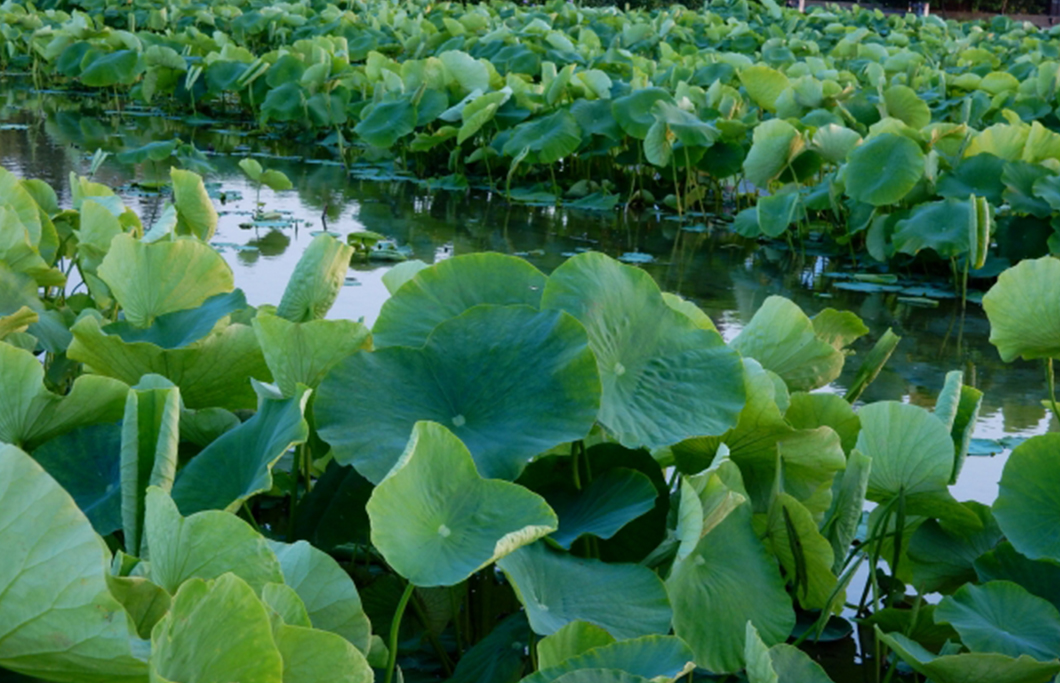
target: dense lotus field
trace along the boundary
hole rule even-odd
[[[894,401],[858,401],[901,341],[890,331],[860,348],[864,356],[845,396],[827,390],[868,328],[855,313],[826,309],[811,318],[787,298],[772,296],[728,344],[696,304],[660,290],[647,272],[592,251],[573,256],[547,276],[520,257],[487,253],[396,265],[384,278],[391,295],[373,326],[327,317],[355,249],[325,232],[313,239],[276,305],[248,306],[222,256],[209,244],[219,218],[199,175],[172,169],[172,203],[148,226],[106,186],[74,174],[68,207],[44,181],[0,174],[0,681],[293,683],[394,681],[618,683],[723,680],[825,682],[832,680],[1047,683],[1060,673],[1060,434],[1032,437],[1010,454],[994,505],[956,501],[949,488],[960,475],[983,396],[957,370],[947,375],[933,410]],[[1060,259],[1024,259],[1002,275],[983,299],[1002,358],[1042,359],[1050,378],[1060,342]],[[847,655],[825,654],[835,642],[852,643]]]
[[[1021,256],[1060,253],[1060,234],[1051,221],[1060,204],[1060,121],[1055,114],[1060,64],[1060,35],[1000,17],[988,23],[961,23],[863,10],[794,12],[775,3],[717,0],[698,12],[679,6],[651,13],[550,3],[542,6],[375,1],[278,3],[264,0],[230,3],[84,0],[39,8],[9,0],[0,5],[0,65],[10,84],[87,95],[123,107],[149,107],[167,115],[203,117],[328,143],[346,163],[377,164],[451,188],[487,187],[515,201],[560,202],[605,212],[617,206],[664,207],[692,216],[734,218],[734,229],[747,237],[826,238],[837,251],[857,250],[883,262],[921,258],[958,274],[984,265],[992,244],[1013,263]],[[170,141],[160,140],[140,156],[165,157],[174,152]]]

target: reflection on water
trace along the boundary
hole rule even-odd
[[[969,382],[986,392],[975,437],[1027,436],[1058,428],[1040,402],[1046,391],[1042,367],[1031,363],[1002,364],[988,340],[988,323],[979,306],[970,303],[963,316],[959,302],[944,299],[936,309],[902,303],[895,293],[846,291],[833,288],[834,274],[849,257],[815,253],[812,245],[759,246],[705,225],[687,231],[673,216],[588,213],[508,204],[503,197],[485,192],[432,194],[413,182],[357,179],[334,161],[328,149],[314,145],[283,145],[280,141],[189,125],[164,118],[97,113],[91,117],[74,108],[26,115],[21,108],[4,109],[0,101],[0,164],[21,175],[46,180],[58,191],[61,203],[69,204],[68,174],[87,172],[91,155],[97,148],[115,152],[178,136],[204,152],[213,171],[207,177],[225,194],[215,240],[252,304],[277,303],[302,250],[316,231],[326,228],[341,235],[366,229],[386,235],[427,263],[454,255],[487,250],[523,255],[547,273],[574,252],[592,248],[616,256],[631,252],[651,253],[656,260],[643,266],[664,288],[694,300],[711,316],[726,339],[733,339],[769,295],[778,294],[793,299],[811,315],[828,306],[852,310],[862,317],[872,332],[854,346],[858,350],[833,388],[841,392],[854,375],[866,350],[890,327],[904,338],[891,360],[862,400],[900,400],[931,407],[948,370],[963,369]],[[133,187],[130,183],[167,177],[167,161],[124,165],[113,155],[99,168],[94,179],[122,190],[123,199],[149,223],[161,213],[165,197]],[[356,263],[330,315],[374,321],[387,294],[380,277],[392,264]],[[281,220],[257,227],[247,225],[254,207],[255,188],[245,180],[236,163],[254,149],[266,167],[280,169],[290,177],[296,189],[278,194],[263,187],[260,198],[267,210],[281,213]],[[971,458],[954,492],[959,499],[993,500],[1005,456]]]

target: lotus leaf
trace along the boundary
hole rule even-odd
[[[1014,658],[998,653],[974,653],[935,655],[900,633],[885,633],[876,625],[876,635],[906,663],[917,672],[938,683],[1048,683],[1060,670],[1060,661],[1040,662],[1027,655]]]
[[[546,670],[558,665],[567,659],[572,658],[599,647],[611,644],[616,642],[615,638],[602,628],[586,621],[572,621],[554,633],[540,640],[537,644],[538,664],[540,669]]]
[[[1057,482],[1060,472],[1055,466],[1056,458],[1060,450],[1060,434],[1047,434],[1031,438],[1013,450],[1006,463],[999,486],[999,494],[993,508],[999,526],[1016,550],[1032,560],[1045,559],[1060,561],[1060,541],[1055,532],[1060,513]]]
[[[1060,612],[1048,601],[1031,594],[1017,584],[1005,581],[992,581],[982,585],[966,584],[950,596],[944,597],[935,610],[935,621],[951,624],[960,635],[963,643],[975,652],[997,652],[1013,657],[1028,655],[1042,661],[1056,660],[1060,653]]]
[[[274,379],[284,396],[290,397],[295,395],[299,383],[314,390],[336,364],[358,350],[370,348],[372,341],[371,334],[363,324],[346,320],[316,320],[300,323],[293,323],[280,317],[259,311],[252,324],[265,359]]]
[[[925,157],[918,144],[904,136],[886,133],[871,139],[852,151],[845,169],[847,194],[854,199],[875,206],[883,206],[899,202],[909,193],[924,174]]]
[[[537,673],[522,679],[521,683],[552,683],[572,671],[602,669],[614,669],[649,679],[664,678],[674,678],[683,673],[692,662],[693,653],[681,639],[671,636],[651,635],[600,645],[568,658],[551,667],[541,667]]]
[[[1060,289],[1060,260],[1046,257],[1034,260],[1025,260],[1002,274],[983,298],[983,307],[990,321],[991,328],[990,341],[997,348],[1002,360],[1009,362],[1018,356],[1028,360],[1039,358],[1060,358],[1060,299],[1052,294]]]
[[[289,281],[277,310],[277,315],[297,323],[320,319],[324,317],[334,302],[345,279],[353,249],[327,234],[322,234],[315,237],[302,254]]]

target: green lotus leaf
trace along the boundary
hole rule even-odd
[[[284,581],[301,599],[311,624],[315,628],[342,636],[361,652],[367,654],[371,640],[371,625],[362,607],[361,599],[349,574],[329,555],[302,541],[291,544],[269,541],[269,546],[279,561]]]
[[[31,241],[30,233],[21,222],[14,209],[0,206],[0,260],[15,272],[30,275],[40,286],[62,286],[66,281],[62,273],[51,267],[42,257],[39,250]]]
[[[10,315],[0,316],[0,342],[9,335],[22,333],[26,332],[27,328],[40,320],[39,315],[27,306],[22,306]]]
[[[134,629],[121,605],[109,594],[106,579],[110,558],[108,550],[71,497],[30,457],[13,446],[0,445],[0,519],[5,520],[0,530],[0,545],[5,549],[0,559],[0,581],[5,588],[0,595],[0,666],[30,676],[70,682],[143,682],[148,668],[135,654],[142,651]]]
[[[327,233],[315,237],[306,248],[292,274],[277,310],[277,315],[293,322],[303,322],[324,318],[334,302],[344,281],[354,248],[340,242]]]
[[[482,61],[477,60],[467,53],[456,50],[450,50],[441,53],[437,56],[444,66],[450,79],[456,82],[464,92],[472,92],[476,90],[486,91],[490,86],[490,70]]]
[[[1005,465],[999,486],[999,494],[993,508],[999,526],[1016,550],[1032,560],[1045,559],[1060,561],[1060,539],[1055,532],[1060,519],[1060,471],[1054,466],[1060,451],[1060,434],[1046,434],[1031,438],[1014,449]]]
[[[174,349],[187,346],[203,338],[213,330],[217,323],[232,313],[247,307],[246,299],[242,290],[237,289],[231,292],[214,295],[204,301],[202,305],[196,308],[182,310],[158,316],[149,327],[144,328],[133,326],[128,320],[121,320],[104,326],[103,331],[110,335],[116,335],[126,342],[145,342],[153,344],[164,349]]]
[[[964,159],[951,171],[942,175],[937,183],[936,191],[941,197],[963,199],[971,195],[985,197],[991,204],[1000,205],[1003,201],[1002,194],[1005,188],[1001,180],[1005,161],[992,154],[982,153]]]
[[[462,123],[457,138],[458,145],[462,143],[480,131],[486,123],[493,119],[498,108],[504,104],[510,97],[512,93],[510,87],[502,90],[485,94],[469,102],[462,111]]]
[[[762,65],[755,65],[740,70],[738,74],[739,80],[750,97],[758,106],[767,111],[776,112],[777,100],[783,91],[789,87],[789,79],[782,73],[768,66]]]
[[[543,498],[515,484],[483,479],[477,474],[471,454],[459,439],[441,424],[422,421],[415,424],[405,452],[373,492],[367,506],[372,528],[372,542],[396,571],[417,586],[449,586],[459,583],[478,570],[555,530],[557,525],[556,517]]]
[[[675,104],[673,97],[668,91],[662,88],[651,87],[637,90],[627,95],[615,99],[611,104],[611,110],[615,119],[623,132],[632,137],[642,140],[646,138],[649,130],[655,121],[652,111],[655,104],[660,101],[670,104]]]
[[[830,123],[819,128],[814,134],[812,140],[813,149],[829,162],[836,164],[846,160],[851,151],[861,143],[862,137],[857,132],[834,123]]]
[[[173,597],[171,610],[157,625],[152,634],[151,681],[181,683],[207,683],[215,681],[254,681],[262,683],[284,683],[284,662],[274,640],[267,609],[249,585],[235,574],[225,574],[214,580],[192,579],[183,584]]]
[[[701,539],[689,556],[674,564],[666,584],[674,609],[674,633],[692,647],[697,665],[717,673],[734,672],[744,668],[745,626],[750,620],[767,644],[782,642],[787,638],[795,624],[795,613],[776,562],[759,540],[752,527],[750,506],[745,504],[728,516]]]
[[[1028,592],[1017,584],[1006,581],[992,581],[979,586],[972,584],[965,584],[951,596],[945,596],[935,609],[935,621],[949,624],[960,634],[962,642],[975,652],[996,652],[1013,657],[1028,655],[1040,661],[1056,660],[1060,655],[1060,611],[1049,602]]]
[[[291,121],[304,120],[306,113],[306,91],[296,82],[289,82],[270,89],[261,104],[261,117],[263,126],[271,119],[279,121]]]
[[[76,378],[68,395],[60,396],[47,390],[44,385],[45,369],[33,354],[5,343],[0,343],[0,438],[1,442],[32,449],[52,438],[86,425],[115,422],[121,417],[123,404],[128,387],[121,382],[109,378],[87,375]]]
[[[204,241],[212,239],[217,227],[218,215],[207,193],[201,176],[190,171],[173,168],[170,173],[173,189],[173,201],[177,214],[177,223],[176,230],[178,234],[192,235]]]
[[[862,518],[872,463],[872,459],[855,449],[850,452],[846,468],[833,491],[833,500],[821,528],[822,533],[830,540],[836,560],[832,570],[837,574],[841,572],[844,559],[852,542],[856,538]]]
[[[150,554],[149,579],[173,595],[181,585],[193,578],[214,579],[228,573],[234,574],[259,591],[266,583],[284,583],[281,566],[265,539],[238,517],[221,511],[204,511],[188,517],[182,517],[174,501],[159,487],[149,487],[146,498],[145,535]]]
[[[400,262],[383,274],[382,280],[388,291],[392,295],[396,294],[399,289],[407,282],[413,279],[419,271],[430,267],[429,265],[417,259]]]
[[[589,344],[595,354],[604,388],[598,421],[627,448],[668,446],[694,436],[719,435],[734,425],[745,400],[743,377],[738,355],[726,346],[717,333],[699,328],[690,318],[668,307],[651,275],[637,268],[623,265],[603,254],[589,252],[575,256],[556,269],[549,278],[542,301],[543,308],[563,309],[581,321],[588,331]],[[704,386],[713,387],[709,393],[701,390]]]
[[[537,644],[537,658],[539,670],[547,670],[560,664],[567,659],[572,658],[599,647],[605,646],[616,642],[615,638],[603,628],[584,621],[572,621],[554,633],[540,640]]]
[[[268,169],[261,175],[260,179],[262,184],[276,192],[289,190],[293,188],[292,182],[285,174],[278,170],[272,169]]]
[[[396,142],[414,131],[418,122],[417,107],[408,96],[397,99],[378,103],[366,108],[363,118],[354,128],[355,133],[372,146],[387,149],[393,146]]]
[[[870,500],[881,502],[891,499],[903,491],[907,497],[922,493],[945,491],[949,484],[954,462],[954,445],[946,426],[932,414],[918,406],[890,401],[883,401],[864,406],[858,413],[862,427],[856,445],[857,450],[873,459],[867,494]]]
[[[976,581],[975,561],[981,555],[991,550],[1001,540],[1002,534],[988,506],[969,501],[962,504],[974,512],[981,519],[982,527],[978,529],[969,529],[945,521],[927,520],[918,527],[910,539],[907,553],[912,566],[913,579],[918,589],[927,592],[951,593],[966,583]]]
[[[1045,599],[1060,609],[1060,563],[1049,560],[1032,560],[1018,553],[1009,542],[1001,542],[994,549],[980,555],[974,562],[974,569],[980,582],[1004,580],[1018,584],[1034,595]]]
[[[296,445],[304,443],[309,438],[309,425],[303,417],[310,390],[303,385],[289,398],[269,394],[262,388],[257,412],[249,420],[226,432],[197,455],[182,469],[173,487],[172,496],[183,514],[188,515],[204,510],[224,510],[233,512],[254,495],[271,490],[273,484],[272,469],[280,458]]]
[[[154,626],[171,608],[171,596],[159,586],[142,577],[118,576],[111,574],[106,577],[110,592],[122,605],[135,625],[137,634],[145,640],[149,640]]]
[[[571,154],[577,150],[582,140],[581,130],[574,116],[566,109],[561,109],[548,116],[536,119],[520,124],[514,128],[503,149],[503,153],[507,156],[515,157],[528,149],[540,164],[551,164]]]
[[[79,78],[84,85],[98,88],[114,86],[120,84],[131,84],[142,72],[144,68],[143,62],[138,51],[126,49],[104,54],[92,49],[84,57]]]
[[[697,327],[705,330],[716,331],[716,327],[710,317],[698,306],[694,303],[676,294],[668,292],[662,292],[663,300],[669,307],[683,314],[695,323]]]
[[[805,213],[798,193],[793,192],[789,193],[769,195],[758,199],[756,215],[760,233],[771,238],[777,238],[786,231],[791,224],[799,220]]]
[[[522,548],[500,560],[498,564],[514,587],[527,613],[532,628],[538,635],[551,635],[570,622],[580,620],[599,626],[619,640],[669,632],[673,613],[663,583],[654,572],[643,566],[631,564],[607,564],[596,560],[579,558],[550,550],[545,544],[540,542]],[[613,600],[616,595],[624,596],[622,600]]]
[[[494,253],[482,253],[457,256],[441,261],[416,273],[409,282],[384,303],[372,332],[376,347],[398,346],[421,347],[438,324],[457,316],[478,304],[512,305],[523,304],[538,308],[547,278],[537,268],[520,258]]]
[[[558,495],[550,497],[548,501],[558,518],[558,528],[550,537],[567,551],[578,537],[588,534],[604,539],[609,539],[628,523],[653,509],[656,501],[657,492],[651,480],[645,474],[626,468],[615,468],[592,480],[578,495]]]
[[[875,206],[883,206],[899,202],[911,191],[924,174],[925,166],[925,157],[917,143],[904,136],[890,133],[885,133],[870,139],[852,151],[845,169],[846,191],[851,198]]]
[[[887,116],[899,119],[914,129],[921,129],[931,123],[931,112],[926,102],[920,98],[916,91],[905,85],[894,85],[884,90],[884,102],[887,112]]]
[[[616,669],[582,669],[566,673],[556,679],[556,683],[651,683],[652,680]]]
[[[1060,260],[1048,257],[1038,259],[1027,259],[1002,273],[995,284],[983,298],[983,306],[991,326],[990,341],[997,349],[1003,361],[1009,362],[1019,356],[1027,360],[1042,358],[1060,358],[1060,298],[1051,294],[1060,290]]]
[[[286,584],[270,583],[265,585],[261,592],[261,600],[268,607],[280,618],[284,624],[308,628],[312,627],[305,605],[295,590]],[[274,628],[276,623],[274,618]]]
[[[286,624],[277,626],[273,633],[275,644],[282,658],[283,666],[282,683],[316,683],[320,681],[333,681],[337,683],[373,683],[374,675],[363,654],[343,638],[326,631]]]
[[[121,510],[121,484],[119,451],[121,442],[121,428],[115,424],[100,424],[75,429],[48,441],[33,451],[32,456],[73,498],[99,535],[106,536],[122,527]]]
[[[370,540],[370,526],[365,506],[374,486],[351,466],[341,466],[332,461],[307,495],[303,496],[299,503],[292,538],[309,540],[313,546],[329,552],[339,546],[349,544],[368,544]]]
[[[760,637],[752,623],[748,622],[746,630],[746,639],[745,658],[747,662],[747,673],[748,683],[832,683],[824,669],[808,655],[797,647],[783,643],[768,648]]]
[[[771,119],[760,124],[754,128],[752,145],[743,163],[744,174],[749,182],[760,188],[767,188],[770,182],[779,176],[802,149],[803,142],[797,130],[789,123],[781,119]]]
[[[0,206],[13,212],[17,220],[28,234],[28,240],[31,246],[39,247],[43,236],[42,215],[40,207],[30,191],[22,182],[19,176],[0,166]]]
[[[837,394],[796,392],[790,395],[790,404],[784,415],[789,424],[797,429],[815,429],[825,425],[837,433],[840,437],[844,452],[849,454],[854,448],[861,426],[860,420],[850,404]]]
[[[525,667],[523,652],[524,646],[532,641],[533,636],[524,613],[516,612],[506,618],[493,628],[488,635],[462,655],[447,683],[483,683],[487,681],[499,683],[517,683]]]
[[[727,454],[721,448],[712,466],[697,475],[681,477],[681,498],[675,535],[679,543],[675,558],[679,562],[691,555],[701,539],[748,500],[738,467],[727,458]]]
[[[293,323],[280,317],[259,311],[252,322],[253,327],[267,364],[277,385],[285,397],[294,396],[300,383],[314,390],[337,363],[359,350],[370,348],[372,341],[371,334],[362,323],[345,320],[316,320],[300,323]]]
[[[983,392],[963,383],[963,371],[953,371],[947,374],[944,388],[938,397],[934,413],[949,427],[955,447],[955,463],[951,481],[951,485],[956,482],[967,456],[982,402]]]
[[[515,479],[530,457],[565,442],[583,438],[592,426],[599,408],[599,382],[595,361],[580,323],[560,311],[535,311],[529,307],[481,305],[437,326],[422,349],[390,347],[373,352],[358,352],[337,364],[320,386],[313,411],[321,437],[331,445],[336,459],[342,464],[353,464],[369,481],[380,482],[399,459],[415,422],[430,419],[446,425],[468,446],[482,477]]]
[[[219,253],[203,242],[189,238],[151,244],[140,242],[128,233],[114,236],[110,244],[110,249],[99,268],[99,274],[121,306],[127,320],[136,327],[150,327],[158,316],[173,312],[198,307],[213,295],[233,291],[233,274]]]
[[[779,296],[770,296],[730,345],[744,356],[755,359],[765,368],[779,375],[792,391],[807,391],[824,386],[838,377],[845,362],[845,356],[829,341],[835,335],[825,333],[825,340],[819,337],[813,322],[791,301]]]
[[[975,203],[966,198],[961,200],[952,198],[918,205],[911,212],[908,218],[897,221],[892,238],[895,248],[898,252],[914,255],[925,249],[930,249],[946,260],[965,255],[974,248],[978,227],[978,214]]]
[[[971,653],[937,656],[900,633],[885,633],[875,625],[876,635],[916,672],[937,683],[1049,683],[1060,671],[1060,661],[1040,662],[1026,655],[1015,658],[996,653]]]
[[[523,679],[520,683],[553,683],[572,671],[602,669],[613,669],[649,679],[673,679],[685,672],[692,663],[693,653],[680,638],[661,635],[650,635],[601,645],[566,659],[552,667],[541,667],[539,671]]]
[[[826,609],[837,584],[837,578],[832,570],[836,559],[830,542],[819,532],[817,523],[809,510],[789,494],[781,492],[777,494],[769,511],[767,532],[770,548],[777,557],[786,575],[793,584],[795,594],[803,608],[810,610]]]
[[[890,327],[881,337],[865,357],[851,382],[844,399],[851,403],[857,400],[868,386],[873,382],[894,351],[901,339]]]
[[[171,490],[177,469],[181,411],[180,390],[167,380],[157,375],[148,375],[127,394],[121,434],[120,458],[121,466],[121,516],[126,551],[137,555],[141,554],[147,491],[150,486],[158,487],[167,493]]]
[[[251,376],[267,382],[271,377],[253,330],[250,326],[233,324],[216,331],[187,347],[168,350],[146,342],[125,343],[120,337],[105,334],[94,317],[86,316],[71,328],[74,338],[68,351],[69,357],[84,363],[96,372],[135,385],[146,374],[157,374],[165,377],[181,388],[181,396],[188,409],[222,407],[231,409],[252,408],[256,405],[256,395],[249,381]]]
[[[668,132],[675,136],[677,141],[686,147],[691,148],[699,147],[706,148],[712,146],[719,136],[718,130],[711,124],[700,119],[697,115],[664,100],[655,101],[651,111],[657,122],[664,124]]]

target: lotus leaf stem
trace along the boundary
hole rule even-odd
[[[406,586],[404,591],[397,605],[391,624],[388,645],[388,656],[387,667],[385,675],[385,683],[392,683],[396,665],[398,642],[400,627],[403,614],[414,591],[415,587],[410,581]]]

